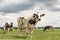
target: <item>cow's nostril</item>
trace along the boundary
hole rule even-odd
[[[41,19],[38,20],[41,21]]]

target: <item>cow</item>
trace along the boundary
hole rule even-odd
[[[43,17],[45,14],[41,14],[40,16],[38,14],[35,14],[35,13],[32,15],[32,17],[26,19],[24,17],[20,17],[17,19],[17,22],[18,22],[18,27],[21,33],[23,29],[26,29],[26,34],[30,33],[30,36],[32,38],[32,34],[34,30],[34,28],[38,21],[41,21],[41,17]],[[28,32],[29,29],[29,32]],[[40,17],[40,18],[39,17]]]
[[[53,26],[45,26],[43,30],[44,32],[48,29],[51,29],[53,32]]]
[[[11,31],[13,30],[13,22],[11,22],[11,25],[10,23],[9,25],[7,21],[4,26],[4,33],[6,30]]]

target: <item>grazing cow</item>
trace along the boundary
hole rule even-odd
[[[53,27],[51,26],[45,26],[43,30],[44,32],[48,29],[52,29],[53,32]]]
[[[11,32],[13,29],[13,22],[11,22],[10,29]]]
[[[12,24],[8,24],[6,21],[4,28],[4,33],[6,30],[10,31],[8,30],[12,31],[13,29],[13,22],[10,23]]]
[[[31,39],[32,38],[32,34],[35,26],[38,21],[41,21],[41,19],[40,20],[39,15],[34,13],[32,16],[32,17],[26,19],[23,17],[19,17],[18,21],[17,19],[18,25],[18,29],[19,27],[20,32],[22,32],[22,29],[26,29],[26,34],[28,34],[28,30],[31,30],[29,31],[30,35]],[[45,14],[41,14],[43,15],[40,15],[40,17],[43,17]]]

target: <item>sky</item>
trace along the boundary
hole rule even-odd
[[[44,12],[45,15],[42,19],[41,21],[36,24],[36,27],[43,27],[47,25],[52,25],[54,27],[60,27],[60,0],[0,0],[0,27],[4,27],[4,25],[6,22],[11,23],[9,22],[13,22],[14,27],[17,27],[17,18],[21,16],[23,16],[27,18],[28,17],[29,17],[34,13],[38,12],[39,10],[39,14],[43,14]]]

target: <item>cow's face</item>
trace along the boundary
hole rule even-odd
[[[8,25],[7,21],[5,25]]]
[[[39,15],[34,13],[33,16],[36,20],[37,19],[39,18]]]
[[[39,15],[34,13],[33,16],[34,20],[37,22],[41,20],[39,17]]]
[[[45,16],[45,14],[38,15],[39,11],[36,15],[34,12],[33,16],[36,21],[41,21],[41,17]]]

